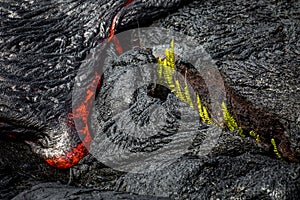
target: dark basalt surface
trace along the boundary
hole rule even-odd
[[[299,195],[299,174],[300,164],[292,163],[277,159],[271,154],[268,147],[249,137],[241,138],[237,132],[221,132],[216,144],[211,149],[207,146],[209,153],[205,155],[205,138],[214,138],[211,132],[216,133],[221,130],[211,126],[192,124],[192,119],[190,125],[190,134],[196,134],[192,147],[184,156],[175,160],[171,165],[152,171],[140,174],[132,173],[127,173],[121,176],[111,187],[115,189],[141,194],[148,194],[160,196],[165,196],[177,199],[185,198],[190,199],[224,198],[245,199],[297,199]],[[153,116],[166,116],[160,118],[161,120],[155,127],[171,126],[174,132],[177,123],[182,125],[183,121],[170,111],[184,110],[180,112],[192,116],[198,113],[179,101],[171,94],[165,99],[160,99],[149,94],[146,87],[141,87],[138,91],[137,97],[132,99],[131,106],[114,117],[115,109],[123,105],[115,105],[119,98],[113,98],[121,95],[126,100],[126,94],[132,92],[132,87],[122,88],[116,96],[109,95],[114,92],[121,76],[128,80],[135,81],[131,74],[137,74],[139,70],[145,72],[147,68],[147,63],[153,60],[150,53],[144,50],[135,50],[122,56],[103,76],[110,75],[99,94],[99,98],[95,108],[101,113],[97,115],[102,128],[100,132],[109,136],[116,145],[121,143],[132,151],[146,151],[142,148],[146,146],[148,151],[160,144],[165,144],[165,139],[172,135],[172,131],[156,130],[151,123]],[[145,142],[132,139],[132,135],[140,137],[146,134],[143,130],[157,131],[161,136],[154,142],[150,140]],[[124,130],[128,126],[137,131],[137,125],[149,118],[146,124],[147,129],[140,128],[139,133],[134,134]],[[100,137],[96,137],[94,147],[106,145]],[[124,123],[126,117],[132,119],[132,115],[136,118],[134,123]],[[111,102],[106,104],[100,96],[104,96]],[[93,151],[94,155],[102,153]],[[145,109],[140,113],[140,107]],[[165,111],[169,115],[163,115]],[[125,140],[126,136],[131,139]],[[133,148],[139,146],[138,150]],[[139,60],[144,57],[144,61]],[[161,109],[163,106],[166,110]]]
[[[278,120],[277,124],[273,124],[274,128],[280,123],[284,128],[284,135],[288,137],[292,146],[299,154],[299,136],[300,128],[299,113],[294,111],[300,110],[299,91],[300,82],[299,78],[299,65],[300,61],[299,54],[299,1],[291,2],[259,1],[255,2],[228,2],[207,1],[203,2],[195,2],[184,8],[180,11],[158,22],[167,28],[173,28],[195,37],[199,43],[206,47],[206,49],[217,62],[218,67],[224,78],[225,83],[234,95],[241,99],[246,105],[248,101],[257,108],[265,111],[273,115],[274,121]],[[267,126],[266,123],[261,125],[262,129]],[[237,112],[246,112],[247,108]],[[255,116],[255,112],[249,115]],[[264,132],[271,132],[269,129]],[[261,117],[259,121],[264,121]],[[259,118],[258,114],[257,116],[253,118]]]
[[[252,137],[241,138],[237,132],[222,131],[213,126],[208,126],[202,123],[184,124],[196,138],[187,152],[168,166],[141,174],[121,172],[110,168],[96,159],[98,154],[89,155],[70,171],[55,169],[49,166],[33,153],[27,145],[19,141],[4,139],[0,140],[0,198],[7,199],[52,199],[59,198],[72,199],[76,198],[91,199],[154,199],[161,197],[176,199],[300,199],[300,164],[286,159],[278,159],[274,156],[271,145],[256,142]],[[283,136],[289,140],[290,148],[298,154],[300,150],[299,111],[300,103],[299,62],[300,3],[296,1],[285,2],[277,1],[257,1],[253,2],[208,0],[191,2],[170,15],[154,22],[153,26],[160,26],[174,29],[195,37],[198,42],[203,45],[215,61],[231,94],[252,106],[276,117],[284,128]],[[55,37],[57,30],[53,30],[53,38],[40,33],[41,40],[34,39],[39,35],[32,30],[21,33],[22,29],[13,29],[13,22],[8,26],[1,26],[2,40],[0,44],[1,52],[1,67],[5,70],[1,71],[1,104],[4,104],[1,114],[3,134],[9,133],[16,127],[18,135],[27,134],[25,138],[41,134],[44,126],[51,125],[52,116],[64,114],[70,93],[69,84],[75,76],[80,62],[91,48],[96,45],[95,40],[108,35],[108,28],[103,32],[92,32],[102,25],[94,20],[100,17],[89,12],[97,13],[98,4],[95,0],[94,4],[85,3],[69,8],[70,2],[63,3],[59,6],[51,6],[24,17],[29,23],[31,18],[49,13],[51,23],[46,23],[49,28],[56,23],[65,34]],[[98,125],[98,134],[110,134],[116,144],[123,142],[133,151],[153,151],[159,146],[167,143],[166,139],[172,135],[172,131],[183,121],[175,112],[179,111],[187,116],[193,116],[198,113],[181,102],[167,90],[162,95],[149,92],[151,88],[142,86],[137,90],[127,109],[119,115],[112,114],[115,107],[110,102],[115,99],[113,91],[120,87],[120,77],[131,78],[130,71],[145,70],[146,62],[156,62],[150,51],[143,49],[135,49],[118,58],[104,73],[105,81],[96,99],[95,109],[96,119],[93,123]],[[128,137],[140,126],[143,121],[143,127],[139,133],[144,134],[148,131],[160,132],[161,136],[152,141],[135,141]],[[47,87],[42,99],[27,103],[23,101],[32,90],[32,76],[39,87],[42,83]],[[214,133],[219,133],[219,138],[207,154],[200,154],[206,138],[211,138]],[[97,153],[97,145],[103,145],[100,135],[95,135],[92,152]],[[168,127],[168,129],[157,130],[150,119],[161,116],[159,127]],[[60,12],[60,8],[71,10],[67,16],[53,17]],[[22,15],[27,3],[14,7]],[[20,44],[22,37],[29,39],[29,43]],[[131,88],[119,88],[125,94]],[[52,96],[57,98],[60,103],[53,103]],[[123,18],[133,21],[135,17],[126,16]],[[8,3],[3,3],[2,8],[7,8]],[[19,89],[11,91],[14,84]],[[88,34],[87,41],[81,36]],[[19,80],[12,83],[6,80]],[[14,102],[20,103],[13,107]],[[55,49],[56,42],[60,43]],[[109,7],[114,7],[106,2]]]
[[[144,195],[138,195],[130,194],[122,192],[102,191],[98,189],[86,189],[70,186],[66,186],[61,184],[55,183],[48,183],[46,184],[40,184],[33,187],[31,191],[27,191],[20,194],[17,197],[13,198],[14,200],[31,199],[78,199],[76,198],[85,199],[118,199],[141,200],[154,199],[161,200],[169,198],[152,197]]]
[[[1,37],[0,43],[1,55],[0,64],[1,68],[0,77],[1,98],[0,113],[1,137],[12,135],[18,139],[31,141],[33,149],[36,153],[45,158],[52,152],[68,151],[80,142],[70,115],[72,111],[72,89],[77,70],[90,49],[100,44],[103,39],[109,37],[112,31],[117,31],[118,28],[125,28],[132,25],[134,20],[139,19],[146,22],[149,18],[154,19],[180,6],[180,1],[170,1],[166,2],[160,1],[102,1],[94,0],[89,2],[77,1],[27,1],[23,2],[9,1],[1,3],[0,29]],[[59,139],[64,140],[64,145],[59,145]]]

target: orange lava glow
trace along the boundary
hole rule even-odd
[[[79,120],[83,122],[83,126],[79,129],[80,134],[84,134],[84,139],[76,146],[69,151],[65,153],[65,155],[49,158],[48,157],[45,161],[52,166],[57,168],[64,169],[72,167],[78,163],[81,159],[87,155],[92,141],[92,139],[89,128],[88,121],[94,98],[96,90],[96,89],[99,85],[101,76],[96,72],[93,80],[89,87],[86,91],[86,95],[84,99],[79,106],[75,109],[74,108],[74,113],[70,113],[69,116],[70,120]]]
[[[117,37],[115,36],[114,35],[112,39],[115,45],[115,48],[119,55],[123,54],[123,50],[121,45]]]
[[[109,43],[114,36],[115,28],[116,23],[117,15],[113,18],[112,24],[110,30],[110,34],[108,38],[108,41]]]
[[[81,143],[80,143],[70,151],[68,152],[63,156],[50,158],[45,160],[47,163],[54,167],[62,169],[66,169],[72,167],[77,164],[80,160],[88,154],[88,150],[85,147],[82,141]]]
[[[100,75],[96,72],[93,80],[89,87],[86,91],[86,95],[84,99],[78,107],[74,109],[74,113],[69,113],[69,120],[76,121],[80,120],[83,124],[81,128],[79,128],[79,132],[84,135],[84,139],[78,144],[69,151],[65,153],[65,155],[49,158],[45,159],[46,162],[52,166],[57,168],[64,169],[72,167],[77,164],[80,160],[88,154],[89,150],[92,140],[89,127],[88,122],[89,117],[96,90],[101,88]],[[116,25],[117,20],[119,16],[118,15],[114,16],[110,30],[110,34],[108,38],[108,42],[113,41],[115,45],[116,50],[119,54],[123,54],[123,50],[118,39],[114,36]],[[122,8],[127,6],[134,1],[132,0],[127,0],[127,1]]]
[[[118,14],[115,16],[114,17],[112,21],[112,24],[110,30],[110,34],[108,38],[108,42],[109,42],[113,39],[115,31],[116,23],[117,17],[118,19]],[[126,7],[127,6],[134,1],[132,0],[126,0],[128,1],[124,4],[122,8]]]

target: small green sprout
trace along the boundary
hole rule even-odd
[[[172,92],[175,92],[175,86],[173,82],[173,75],[175,71],[175,64],[174,59],[175,61],[174,54],[174,40],[172,40],[170,45],[171,47],[170,49],[166,49],[165,51],[166,55],[166,59],[158,58],[158,66],[159,64],[158,71],[159,79],[162,79],[163,76]]]
[[[228,110],[226,105],[223,101],[222,103],[222,107],[224,119],[229,130],[232,131],[237,130],[239,134],[241,137],[245,137],[246,136],[243,132],[242,128],[238,126],[237,122],[235,120]]]
[[[206,107],[202,105],[199,95],[197,93],[196,98],[197,98],[198,110],[200,116],[202,120],[203,121],[208,124],[211,124],[211,120],[207,111]]]
[[[184,92],[186,103],[192,108],[194,108],[194,106],[189,92],[187,84],[186,84],[184,88]]]
[[[253,137],[257,142],[261,142],[260,136],[253,130],[252,129],[249,133],[249,135]]]
[[[175,83],[175,94],[182,102],[186,102],[185,101],[184,93],[182,93],[180,84],[178,80],[176,80]]]
[[[277,145],[274,138],[271,139],[271,143],[273,146],[273,150],[277,157],[277,158],[281,159],[282,157],[278,150]]]
[[[201,120],[207,124],[212,124],[212,125],[220,127],[220,125],[212,121],[209,114],[207,109],[202,103],[199,95],[195,93],[196,99],[195,105],[192,99],[187,83],[186,82],[184,88],[182,88],[179,82],[174,75],[176,74],[175,62],[174,45],[174,39],[172,39],[170,45],[170,49],[166,48],[165,52],[166,58],[158,58],[158,68],[157,70],[159,81],[164,81],[175,95],[183,102],[187,103],[191,108],[197,108],[200,116]],[[227,128],[231,131],[237,131],[242,138],[247,136],[243,133],[243,129],[239,126],[234,118],[229,111],[225,103],[223,101],[221,105],[224,119],[226,123]],[[273,150],[278,158],[282,158],[279,152],[274,138],[272,138],[271,143],[273,146]],[[248,134],[258,142],[262,142],[259,135],[256,131],[252,130]]]

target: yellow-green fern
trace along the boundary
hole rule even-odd
[[[222,108],[224,119],[229,130],[232,131],[237,130],[239,134],[241,137],[245,137],[245,133],[244,135],[242,128],[238,126],[237,122],[235,120],[228,110],[226,105],[223,101],[222,103]]]
[[[254,130],[251,130],[249,133],[249,135],[253,137],[257,142],[261,142],[260,137]]]
[[[274,138],[271,139],[271,143],[273,146],[273,150],[277,157],[280,159],[282,158],[281,155],[278,150],[277,145]]]
[[[202,105],[199,95],[197,93],[196,98],[197,98],[198,110],[200,116],[202,120],[203,121],[208,124],[211,124],[211,120],[207,111],[206,107]]]
[[[177,79],[175,82],[175,95],[183,102],[185,102],[184,92],[183,94],[181,88],[179,81]]]
[[[186,103],[192,108],[194,108],[194,106],[189,92],[187,84],[186,84],[184,88],[184,92]]]
[[[166,56],[166,58],[164,59],[159,58],[158,61],[158,74],[160,81],[163,77],[164,78],[167,84],[173,93],[174,91],[175,93],[175,86],[173,82],[173,75],[175,71],[174,54],[174,40],[171,41],[171,46],[170,50],[168,49],[165,50]]]
[[[187,103],[191,108],[198,108],[199,115],[202,121],[208,124],[212,124],[216,126],[221,126],[213,122],[210,117],[207,109],[202,103],[200,98],[198,94],[194,95],[196,96],[197,105],[194,106],[194,103],[190,94],[187,83],[186,82],[184,88],[182,88],[179,82],[175,77],[176,70],[175,66],[174,47],[174,40],[171,40],[170,47],[165,50],[166,57],[164,59],[158,58],[158,72],[159,81],[164,81],[175,95],[183,102]],[[238,131],[239,135],[243,137],[247,136],[243,132],[242,128],[238,125],[236,121],[229,111],[225,103],[222,101],[222,106],[223,116],[226,123],[227,128],[231,131]],[[282,158],[279,152],[276,144],[274,138],[272,138],[271,143],[273,146],[274,152],[278,158]],[[256,131],[252,130],[249,133],[250,136],[254,138],[258,142],[262,142],[259,135]]]

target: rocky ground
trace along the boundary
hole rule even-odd
[[[180,101],[169,91],[157,94],[151,93],[151,88],[141,85],[127,104],[125,109],[118,114],[114,109],[124,105],[116,101],[133,90],[129,87],[122,86],[122,80],[126,80],[129,86],[134,83],[133,72],[140,71],[147,73],[147,63],[156,61],[150,50],[140,48],[129,51],[110,64],[104,74],[103,85],[96,97],[94,109],[95,119],[94,123],[98,124],[92,148],[92,155],[88,155],[76,166],[70,170],[61,170],[52,168],[30,151],[30,147],[20,141],[1,140],[0,161],[0,199],[73,199],[77,198],[88,199],[236,199],[300,199],[300,165],[298,160],[300,151],[300,95],[299,67],[300,63],[300,1],[257,1],[251,2],[206,0],[208,1],[191,1],[178,10],[165,17],[153,22],[152,27],[165,27],[194,37],[197,44],[202,45],[213,59],[223,78],[228,98],[232,104],[240,100],[246,102],[235,115],[241,116],[239,120],[249,120],[245,117],[254,119],[244,126],[268,131],[262,135],[263,142],[258,142],[251,137],[241,137],[237,131],[222,130],[215,126],[197,122],[186,123],[185,117],[198,115],[196,111]],[[129,148],[131,152],[153,152],[162,145],[167,144],[169,137],[179,141],[183,138],[172,134],[179,123],[184,127],[182,134],[193,134],[194,138],[190,147],[183,155],[175,158],[169,165],[157,166],[157,170],[146,170],[141,173],[122,172],[111,168],[98,158],[104,145],[109,146],[99,133],[103,133],[109,136],[117,148]],[[150,141],[136,141],[129,136],[137,132],[143,136],[150,132],[160,133]],[[283,159],[277,158],[270,140],[271,136],[275,138]],[[270,124],[261,124],[259,116],[254,111],[261,112],[264,117],[270,117]],[[280,134],[271,129],[279,124],[282,128]],[[215,142],[209,143],[215,134],[219,135]],[[210,150],[201,154],[206,148]],[[183,113],[179,118],[178,112]],[[247,115],[240,114],[245,111]]]

